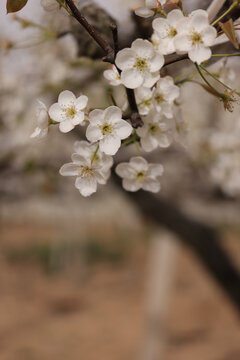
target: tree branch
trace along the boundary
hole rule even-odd
[[[115,53],[113,48],[107,43],[95,29],[86,19],[74,4],[73,0],[65,0],[65,1],[67,5],[70,9],[72,13],[72,15],[85,29],[100,47],[101,47],[105,54],[105,56],[103,59],[103,61],[109,62],[113,64],[114,64],[115,57]]]

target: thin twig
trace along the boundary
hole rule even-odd
[[[215,20],[214,19],[217,15],[220,10],[226,1],[227,0],[213,0],[212,2],[207,9],[208,14],[209,18],[209,21]]]
[[[118,32],[118,29],[116,24],[112,23],[110,24],[110,28],[112,32],[113,42],[114,45],[115,57],[116,55],[119,50]]]
[[[113,64],[115,59],[115,55],[114,50],[101,36],[95,29],[86,19],[78,9],[72,0],[65,0],[65,1],[67,5],[70,9],[72,13],[72,15],[85,29],[95,41],[102,49],[105,53],[105,58],[104,56],[103,61],[109,62]]]

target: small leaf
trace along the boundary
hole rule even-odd
[[[165,9],[166,11],[170,11],[174,9],[179,9],[179,7],[182,11],[182,4],[181,0],[169,0],[165,5]]]
[[[233,21],[231,18],[230,20],[224,23],[219,22],[219,24],[221,28],[228,38],[233,45],[236,49],[239,49],[239,45],[237,40],[235,31]]]
[[[11,13],[16,12],[20,10],[27,4],[28,0],[7,0],[7,13]]]

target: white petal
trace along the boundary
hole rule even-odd
[[[63,176],[78,176],[79,172],[78,173],[79,168],[76,164],[72,163],[68,163],[66,164],[65,164],[60,168],[59,173]]]
[[[217,32],[215,28],[211,26],[206,27],[201,33],[202,39],[205,46],[212,46],[214,43],[217,36]]]
[[[181,10],[179,9],[175,9],[171,11],[170,11],[167,16],[167,18],[168,22],[172,25],[171,26],[175,28],[182,19],[184,19],[184,16]]]
[[[40,138],[41,137],[42,129],[38,127],[36,127],[32,134],[31,133],[30,138]]]
[[[94,175],[98,183],[103,185],[106,184],[107,180],[107,177],[104,177],[102,173],[100,171],[96,171],[95,170]]]
[[[160,191],[160,185],[159,181],[158,181],[154,179],[149,179],[149,178],[144,180],[142,186],[143,190],[151,192],[156,193]]]
[[[176,50],[176,51],[183,52],[188,52],[192,47],[192,43],[190,37],[187,35],[176,35],[174,38],[174,43]]]
[[[147,135],[148,131],[148,124],[144,124],[142,127],[138,127],[136,130],[137,135],[141,137],[145,137]]]
[[[163,148],[166,148],[170,146],[171,142],[169,137],[165,134],[159,134],[157,137],[158,145]]]
[[[149,164],[148,173],[150,176],[157,177],[162,175],[164,171],[164,169],[162,165],[160,164]]]
[[[50,118],[57,122],[60,122],[66,120],[66,114],[59,105],[60,104],[56,103],[52,105],[51,106],[49,110],[49,114]]]
[[[60,131],[64,133],[66,133],[70,131],[74,128],[74,126],[70,120],[67,120],[60,122],[59,127]]]
[[[90,124],[87,128],[86,132],[86,136],[87,138],[90,142],[94,142],[99,140],[103,138],[103,135],[101,130],[98,126],[92,125]]]
[[[88,101],[88,97],[84,95],[81,95],[81,96],[77,98],[75,102],[75,106],[77,111],[80,111],[86,108]]]
[[[131,69],[127,70],[123,70],[121,77],[122,82],[127,88],[134,89],[139,87],[143,84],[144,78],[143,80],[143,75],[136,69]]]
[[[164,38],[166,39],[161,39],[159,40],[157,50],[160,54],[165,55],[171,54],[175,52],[175,47],[174,38]]]
[[[124,120],[120,120],[114,127],[114,131],[116,134],[120,139],[124,139],[128,137],[132,132],[133,128],[132,127],[128,122]]]
[[[152,24],[153,28],[157,33],[158,36],[163,39],[164,38],[168,36],[169,32],[170,29],[169,24],[167,20],[162,18],[156,18],[158,19],[154,19]]]
[[[123,179],[123,180],[122,184],[124,189],[128,191],[134,192],[140,190],[142,186],[141,182],[133,179]]]
[[[156,53],[154,57],[149,61],[149,68],[150,72],[156,72],[160,70],[164,64],[164,59],[163,55],[162,55],[158,53]]]
[[[152,44],[147,40],[139,39],[135,39],[137,40],[133,41],[131,48],[134,50],[137,55],[137,57],[144,58],[152,58],[154,55],[154,48]]]
[[[101,151],[108,155],[115,155],[120,147],[121,146],[121,142],[119,138],[109,135],[108,135],[101,139],[99,145]]]
[[[141,141],[141,145],[144,151],[149,152],[150,152],[157,148],[158,146],[158,142],[156,138],[152,136],[148,135],[146,136],[141,138],[140,143]]]
[[[148,167],[148,163],[147,162],[143,157],[137,156],[138,157],[133,157],[130,159],[130,163],[133,168],[139,171],[143,170],[146,171],[147,171]]]
[[[158,81],[160,77],[160,74],[161,73],[157,72],[152,73],[146,72],[144,75],[144,79],[143,86],[150,88],[151,87]]]
[[[104,119],[104,111],[99,109],[94,109],[96,110],[91,111],[89,115],[89,120],[92,126],[93,125],[99,125],[103,123]]]
[[[74,117],[75,118],[71,119],[71,121],[73,125],[77,125],[83,122],[85,117],[84,112],[79,111]]]
[[[190,59],[194,62],[197,62],[197,64],[201,64],[204,61],[208,60],[211,56],[212,53],[210,48],[207,48],[203,46],[199,45],[197,46],[196,46],[191,50],[189,51],[188,55]]]
[[[201,12],[203,11],[199,12],[195,12],[194,15],[191,16],[191,22],[194,27],[195,30],[199,32],[202,31],[205,27],[209,25],[208,16],[209,15],[205,12]]]
[[[147,8],[138,8],[140,9],[136,9],[135,12],[136,15],[141,17],[146,18],[150,17],[154,15],[154,11],[151,10]]]
[[[89,154],[79,155],[81,154],[75,153],[73,154],[72,154],[71,158],[74,163],[78,165],[87,165],[89,161],[88,161],[91,155]]]
[[[152,8],[157,8],[158,4],[158,1],[156,0],[146,0],[145,3],[146,1],[146,6],[151,9]]]
[[[91,149],[92,145],[88,142],[83,140],[81,141],[76,141],[74,144],[74,149],[76,152],[77,153],[83,156],[83,157],[90,153],[91,151]]]
[[[94,176],[91,177],[85,178],[80,178],[80,177],[76,179],[75,186],[80,192],[82,196],[87,197],[91,195],[96,192],[97,188],[97,182]]]
[[[123,178],[134,179],[135,179],[135,175],[136,171],[133,168],[129,163],[121,163],[117,165],[115,171],[118,176]]]
[[[133,67],[135,63],[136,60],[134,51],[133,50],[129,48],[125,48],[125,49],[119,51],[117,54],[115,62],[118,68],[119,68],[122,70],[129,69]]]
[[[58,102],[60,106],[60,107],[67,108],[73,106],[75,102],[76,98],[74,94],[70,91],[68,90],[64,90],[66,91],[61,92],[58,98]]]
[[[114,124],[121,120],[122,118],[122,112],[120,108],[116,106],[111,106],[104,110],[104,120],[108,122],[109,123]]]

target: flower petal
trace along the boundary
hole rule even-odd
[[[157,177],[162,175],[164,171],[164,169],[162,165],[160,164],[149,164],[148,170],[148,174],[153,177]]]
[[[108,135],[101,139],[99,145],[101,151],[108,155],[115,155],[120,147],[121,146],[121,142],[119,138],[109,135]]]
[[[142,186],[143,190],[151,192],[156,193],[160,191],[160,184],[158,180],[148,178],[143,181]]]
[[[114,127],[114,131],[117,136],[121,139],[124,139],[131,135],[133,129],[131,125],[126,121],[124,120],[120,120]]]
[[[74,128],[74,126],[70,120],[65,120],[61,122],[60,121],[59,127],[60,131],[64,133],[66,133],[70,131]]]
[[[155,72],[151,73],[147,72],[144,75],[144,79],[143,86],[150,88],[151,87],[158,81],[160,77],[160,73],[159,72]]]
[[[79,177],[76,179],[75,186],[80,192],[82,196],[87,197],[91,195],[97,191],[97,182],[94,176],[90,176],[92,177],[82,178]]]
[[[84,95],[82,95],[78,97],[75,102],[75,106],[77,111],[80,111],[86,108],[88,101],[88,97]]]
[[[164,64],[164,59],[163,55],[159,54],[160,53],[155,53],[154,57],[149,61],[149,68],[150,72],[156,72],[160,70]]]
[[[136,39],[132,44],[131,49],[133,49],[138,57],[143,58],[152,58],[154,55],[154,48],[152,44],[147,40],[140,39]]]
[[[87,138],[90,142],[94,142],[99,140],[103,138],[103,135],[101,129],[97,126],[90,124],[87,128],[86,132],[86,136]]]
[[[140,143],[141,141],[141,145],[144,151],[149,152],[150,152],[157,148],[158,146],[158,142],[156,138],[150,135],[148,135],[146,136],[141,138]]]
[[[133,50],[129,48],[125,48],[125,49],[119,51],[117,54],[115,62],[118,68],[122,70],[129,69],[133,67],[136,60],[134,51]]]
[[[90,154],[85,154],[88,156],[81,155],[77,153],[73,153],[71,157],[71,158],[74,163],[74,164],[81,165],[87,165],[88,161],[87,162],[87,157],[88,159]]]
[[[139,181],[132,179],[123,179],[123,180],[122,184],[124,189],[128,191],[133,192],[140,190],[142,186],[142,183]]]
[[[127,88],[134,89],[139,87],[143,84],[144,78],[143,80],[143,75],[136,69],[132,68],[134,69],[123,70],[121,76],[122,82]],[[149,87],[151,87],[150,85]]]
[[[171,26],[175,28],[176,26],[177,28],[178,23],[185,18],[184,17],[184,16],[181,10],[179,9],[175,9],[171,11],[170,11],[167,16],[167,19]]]
[[[93,125],[99,125],[103,123],[104,119],[104,111],[99,109],[94,109],[96,110],[91,111],[89,115],[89,120],[92,126]]]
[[[60,93],[58,98],[58,102],[60,106],[60,107],[65,108],[72,107],[74,105],[76,98],[74,94],[70,91],[68,90],[66,90]]]
[[[157,137],[158,145],[163,148],[166,148],[170,146],[171,142],[169,137],[165,134],[160,133]]]
[[[60,107],[58,103],[52,104],[49,110],[49,114],[50,118],[57,122],[60,122],[66,120],[66,114],[64,110]]]
[[[115,170],[116,174],[120,177],[129,179],[133,179],[135,178],[135,174],[136,172],[133,168],[129,163],[124,162],[117,165]]]
[[[150,10],[152,9],[144,8],[145,7],[137,9],[136,8],[135,13],[136,15],[141,17],[146,18],[150,17],[154,15],[154,11]]]
[[[104,110],[104,120],[106,120],[108,124],[109,123],[114,124],[118,122],[118,121],[122,119],[122,112],[120,108],[116,106],[111,106]]]
[[[74,117],[75,118],[71,119],[71,121],[73,125],[77,125],[83,122],[85,117],[84,112],[79,111]]]
[[[194,62],[197,62],[197,64],[201,64],[204,61],[208,60],[211,56],[212,53],[210,48],[205,47],[200,45],[197,45],[199,46],[195,46],[192,50],[191,49],[188,53],[189,58]]]
[[[209,26],[208,15],[206,11],[201,11],[201,9],[199,13],[199,11],[196,11],[190,15],[190,20],[195,30],[199,32],[203,30],[206,26]]]
[[[187,35],[183,35],[179,34],[181,35],[176,35],[174,39],[174,44],[177,52],[188,52],[192,47],[192,43],[190,37]]]
[[[207,26],[201,33],[202,39],[205,46],[212,46],[214,43],[217,36],[217,32],[215,28],[211,26]]]
[[[143,157],[137,156],[138,157],[133,157],[130,159],[130,163],[132,167],[136,170],[140,171],[142,170],[147,171],[148,167],[148,163]]]
[[[68,163],[66,164],[65,164],[60,168],[59,173],[63,176],[78,176],[79,174],[79,166],[73,163]]]

